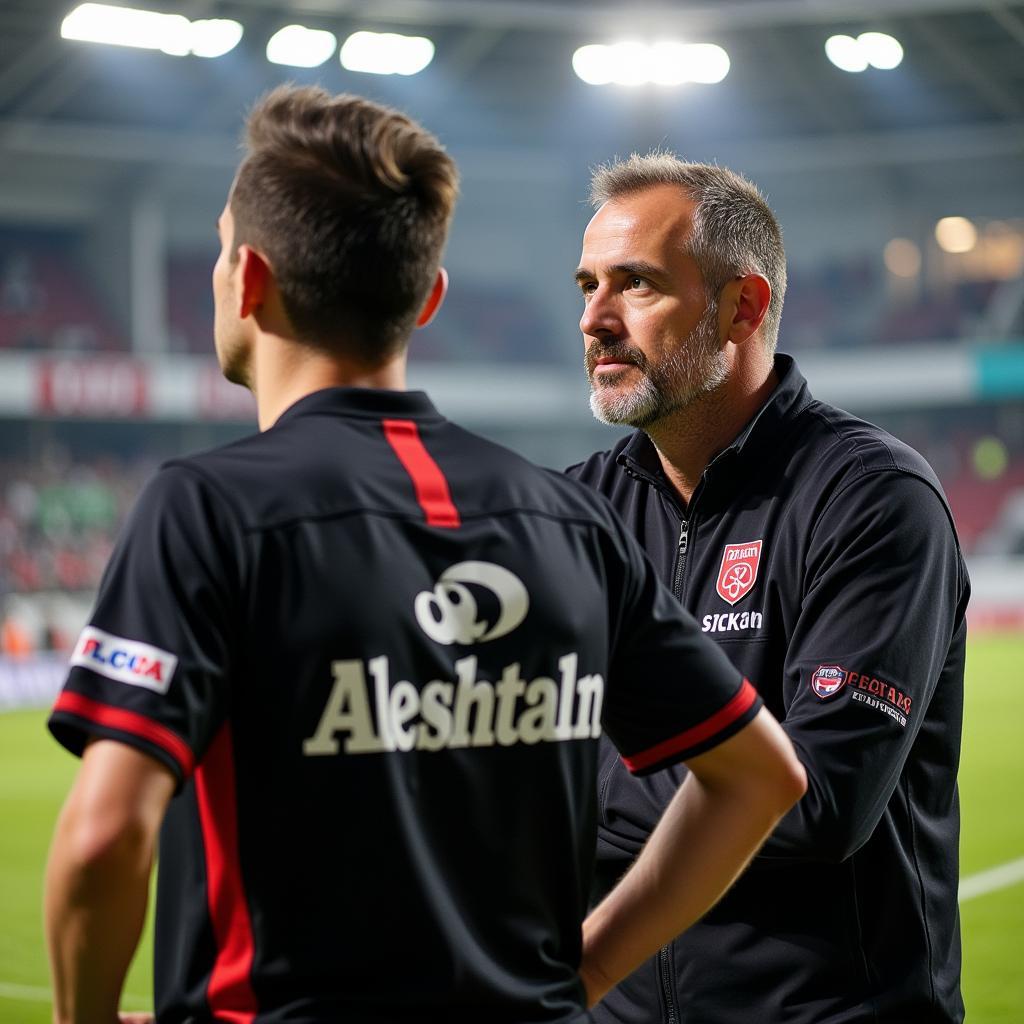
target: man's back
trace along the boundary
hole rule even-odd
[[[299,401],[268,431],[228,447],[169,464],[144,494],[76,656],[69,689],[57,704],[52,727],[71,746],[83,723],[133,735],[187,782],[169,809],[162,838],[156,962],[158,1019],[172,1023],[239,1006],[261,1021],[409,1020],[566,1022],[585,1019],[576,968],[593,861],[597,740],[603,715],[628,752],[642,750],[718,713],[742,682],[739,673],[712,657],[704,675],[721,683],[690,694],[681,713],[678,677],[630,692],[629,715],[616,715],[615,678],[625,666],[646,678],[664,677],[655,660],[693,645],[684,623],[651,625],[652,598],[638,595],[646,569],[597,497],[443,420],[420,394],[328,388]],[[108,686],[119,711],[97,710],[96,676],[109,676],[119,637],[148,639],[163,678],[177,680],[154,711],[152,686]],[[136,593],[142,560],[153,585],[173,588],[177,601],[162,622]],[[701,738],[739,728],[757,709],[752,694]],[[626,600],[636,605],[648,635],[627,620]],[[650,665],[632,644],[659,649]]]

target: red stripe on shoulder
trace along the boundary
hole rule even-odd
[[[416,422],[410,420],[384,419],[382,423],[385,436],[400,462],[413,482],[417,500],[423,511],[428,525],[451,528],[459,527],[461,523],[458,511],[452,501],[447,481],[442,471],[423,444]]]
[[[251,982],[254,947],[252,924],[239,864],[238,814],[233,743],[229,724],[225,721],[196,769],[195,783],[206,864],[208,908],[217,951],[207,987],[207,1001],[213,1019],[231,1024],[252,1024],[259,1008]]]
[[[758,693],[745,678],[737,694],[717,712],[697,725],[644,751],[628,756],[623,756],[622,760],[631,772],[639,771],[699,744],[725,729],[748,711],[758,698]]]
[[[64,712],[86,720],[96,725],[125,732],[146,740],[161,748],[179,765],[183,778],[188,778],[192,773],[194,766],[194,756],[192,751],[178,735],[166,727],[139,713],[97,701],[77,693],[65,690],[59,696],[53,708],[54,712]]]

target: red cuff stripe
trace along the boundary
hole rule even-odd
[[[238,811],[232,734],[226,722],[218,732],[196,770],[195,783],[206,863],[208,908],[217,951],[207,987],[207,1000],[213,1019],[231,1024],[252,1024],[259,1009],[251,981],[254,947],[252,924],[239,863]]]
[[[452,528],[461,526],[459,513],[452,501],[448,484],[440,468],[426,449],[420,437],[417,424],[410,420],[384,419],[382,423],[385,437],[413,482],[417,500],[423,510],[428,525]]]
[[[748,680],[744,679],[741,687],[736,695],[717,712],[701,723],[649,749],[621,759],[632,773],[644,769],[684,750],[693,747],[723,730],[747,712],[758,698],[758,694]]]
[[[188,778],[194,769],[194,755],[186,743],[176,734],[166,727],[138,713],[96,701],[71,691],[62,691],[52,710],[74,715],[100,726],[125,732],[146,740],[161,748],[176,761],[184,778]]]

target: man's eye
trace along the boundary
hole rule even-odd
[[[647,281],[642,277],[634,275],[629,278],[629,286],[634,289],[641,289],[647,287],[648,285]]]
[[[595,282],[583,282],[580,286],[582,292],[585,296],[591,294],[595,291],[597,286]]]

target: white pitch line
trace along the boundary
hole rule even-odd
[[[0,998],[28,1001],[47,1002],[51,1001],[51,991],[46,988],[10,983],[0,982]]]
[[[961,902],[995,891],[1012,886],[1024,880],[1024,857],[976,874],[962,880],[959,889],[959,898]]]
[[[0,998],[33,1002],[51,1002],[53,993],[48,988],[5,982],[0,981]],[[123,998],[125,1002],[135,1004],[137,1008],[143,1007],[150,1001],[143,997],[126,994]]]
[[[985,894],[1003,889],[1024,881],[1024,857],[965,878],[961,882],[959,888],[959,901],[963,902]],[[49,1002],[52,997],[48,988],[4,982],[0,981],[0,998],[38,1002]],[[126,1001],[142,1004],[146,998],[129,995],[125,995]]]

